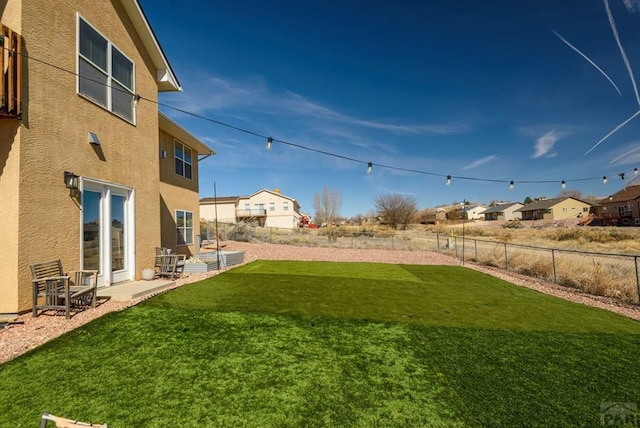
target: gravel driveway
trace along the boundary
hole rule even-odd
[[[434,252],[364,249],[345,249],[297,246],[259,243],[228,242],[224,250],[245,251],[244,263],[248,263],[255,260],[289,260],[375,262],[397,264],[445,265],[461,265],[460,260]],[[142,298],[136,300],[123,302],[111,301],[101,301],[97,308],[83,311],[76,314],[68,321],[62,316],[48,312],[33,319],[29,312],[18,317],[18,323],[0,327],[0,364],[107,313],[124,309],[140,302]],[[578,290],[558,286],[552,283],[537,280],[524,276],[489,267],[475,265],[467,263],[465,266],[505,280],[517,285],[528,287],[545,293],[588,305],[612,311],[640,321],[640,307],[616,301],[609,298],[592,296]],[[173,288],[219,274],[215,271],[205,274],[192,275],[178,279]]]

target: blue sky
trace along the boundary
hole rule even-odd
[[[592,0],[402,1],[217,1],[193,0],[187,4],[174,0],[139,0],[184,90],[180,93],[161,94],[160,102],[265,136],[360,161],[355,162],[275,142],[268,152],[265,139],[165,108],[161,109],[218,153],[200,164],[200,197],[212,196],[215,180],[218,196],[247,195],[263,188],[277,189],[299,201],[303,211],[313,215],[313,197],[325,187],[338,189],[344,200],[341,213],[347,217],[372,210],[377,195],[402,194],[414,196],[420,209],[467,199],[485,204],[492,200],[523,201],[526,197],[557,196],[565,179],[568,190],[578,190],[584,195],[606,196],[620,190],[634,175],[631,171],[622,181],[617,174],[640,166],[640,115],[632,119],[600,144],[596,143],[640,110],[635,81],[640,82],[640,5],[637,0]],[[374,163],[372,174],[365,173],[368,161]],[[449,187],[445,184],[446,174],[454,177]],[[401,169],[427,172],[418,175]]]

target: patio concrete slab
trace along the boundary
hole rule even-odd
[[[159,279],[160,280],[140,281],[132,281],[118,284],[108,287],[99,288],[97,293],[98,297],[106,297],[116,301],[124,301],[131,300],[161,291],[171,286],[175,285],[175,281]]]

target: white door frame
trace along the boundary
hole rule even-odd
[[[81,182],[81,191],[92,191],[100,194],[99,214],[100,222],[99,266],[98,287],[110,286],[115,283],[133,280],[135,276],[135,230],[134,226],[135,202],[135,191],[128,187],[90,178],[82,177]],[[124,196],[124,252],[123,257],[124,269],[113,271],[111,246],[112,242],[112,229],[111,225],[112,215],[112,196]],[[80,245],[81,251],[80,258],[82,267],[84,268],[84,215],[81,215],[81,224]]]

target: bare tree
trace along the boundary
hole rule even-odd
[[[324,187],[321,195],[317,193],[314,196],[315,221],[318,224],[326,223],[330,225],[336,222],[339,216],[343,201],[342,197],[337,189]]]
[[[561,198],[567,197],[571,197],[575,199],[578,199],[582,200],[582,195],[580,191],[576,190],[563,190],[558,193],[558,197],[563,197]]]
[[[417,212],[417,201],[413,196],[394,194],[388,195],[381,195],[376,198],[375,203],[375,208],[379,216],[388,224],[393,228],[396,229],[401,225],[404,230]]]

